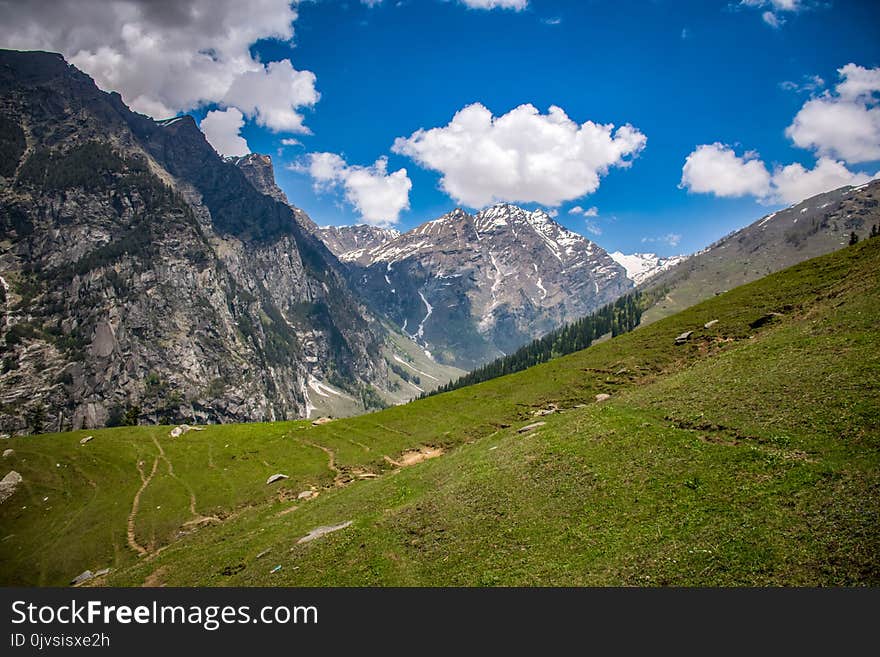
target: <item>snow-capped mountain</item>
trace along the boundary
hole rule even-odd
[[[439,361],[468,369],[515,349],[567,321],[573,320],[620,296],[633,286],[625,271],[600,247],[557,223],[541,210],[531,212],[509,204],[499,204],[471,215],[460,208],[369,249],[362,238],[353,249],[336,253],[349,264],[352,287],[360,292],[367,305],[381,313],[415,339]],[[338,247],[328,239],[328,247],[335,251]]]
[[[611,258],[625,268],[627,276],[635,285],[639,285],[661,272],[687,259],[688,256],[681,255],[662,257],[652,253],[641,253],[625,254],[619,251],[608,253]]]
[[[400,231],[368,225],[355,225],[353,226],[324,226],[317,229],[316,234],[334,255],[342,261],[357,261],[369,252],[400,236]]]

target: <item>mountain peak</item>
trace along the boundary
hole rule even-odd
[[[273,164],[270,156],[266,154],[252,153],[244,156],[232,156],[224,159],[239,168],[246,178],[259,192],[285,204],[290,205],[288,199],[285,194],[276,183]]]

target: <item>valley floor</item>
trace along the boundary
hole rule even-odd
[[[0,506],[0,582],[7,585],[62,585],[84,570],[112,569],[92,582],[116,586],[539,585],[880,585],[880,351],[878,341],[880,239],[871,241],[798,265],[586,350],[519,373],[377,413],[315,426],[308,422],[214,426],[171,439],[168,427],[140,427],[10,439],[3,465],[24,477],[17,491]],[[675,337],[687,329],[695,332],[685,344],[675,345]],[[265,479],[276,472],[289,477],[268,486]],[[302,542],[318,528],[335,530]]]

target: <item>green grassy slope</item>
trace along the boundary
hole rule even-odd
[[[870,234],[871,226],[880,222],[880,180],[863,185],[836,189],[804,200],[788,208],[772,213],[729,235],[684,261],[648,280],[641,287],[650,294],[662,291],[654,305],[646,310],[642,318],[643,325],[671,315],[712,296],[803,261],[838,250],[848,244],[851,231],[864,240]]]
[[[95,440],[80,448],[77,434],[11,439],[16,455],[3,463],[23,474],[24,486],[0,508],[0,582],[62,584],[86,568],[114,567],[105,582],[112,585],[559,584],[880,584],[880,360],[878,338],[880,239],[801,264],[604,343],[516,374],[381,412],[314,427],[307,423],[213,427],[172,440],[164,427],[94,431]],[[135,538],[150,554],[138,557],[126,540],[127,521],[141,480],[136,463],[148,474],[158,454],[155,438],[165,451],[134,518]],[[401,469],[387,462],[408,449],[428,445],[445,448],[446,455]],[[296,542],[313,528],[352,520],[352,526],[306,544]],[[539,418],[547,424],[523,435],[516,430],[534,420],[534,410],[557,404],[563,411]],[[301,502],[290,499],[310,485],[322,489],[319,497]],[[696,330],[689,343],[676,347],[674,337],[684,330]],[[292,478],[269,487],[263,482],[275,471]],[[770,312],[782,313],[758,329],[749,324]],[[183,526],[200,515],[216,515],[219,521]],[[600,391],[612,394],[608,402],[593,401]]]

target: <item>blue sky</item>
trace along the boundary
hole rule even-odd
[[[392,148],[396,138],[410,138],[418,129],[444,128],[461,109],[478,102],[497,118],[528,102],[544,117],[552,105],[563,109],[574,129],[587,122],[632,126],[647,142],[623,157],[630,165],[599,172],[598,189],[575,197],[578,182],[554,196],[551,203],[521,202],[526,207],[556,208],[558,221],[610,250],[688,253],[821,185],[842,179],[857,181],[880,170],[880,144],[873,143],[877,130],[877,89],[843,93],[838,83],[872,76],[880,63],[880,3],[795,0],[696,1],[654,0],[510,0],[524,9],[470,9],[464,4],[480,0],[413,0],[374,2],[321,0],[298,3],[291,38],[259,38],[272,28],[255,27],[249,55],[259,63],[290,60],[295,71],[310,71],[320,100],[294,109],[311,134],[262,126],[240,101],[245,117],[241,134],[252,151],[272,154],[280,187],[319,224],[357,224],[365,211],[345,195],[351,172],[381,177],[383,172],[366,168],[387,157],[387,174],[406,169],[408,207],[381,220],[404,231],[481,196],[473,187],[481,172],[447,162],[470,189],[457,195],[441,189],[442,172],[428,163],[442,156],[426,150]],[[55,45],[94,75],[102,87],[115,86],[141,112],[153,107],[140,77],[136,91],[130,73],[97,74],[99,67],[80,53],[87,47],[47,24],[42,47]],[[850,103],[866,127],[856,136],[814,132],[825,112],[840,109],[838,101]],[[232,107],[236,95],[173,103],[157,91],[163,109],[190,112],[201,122],[207,111]],[[785,133],[807,102],[829,94],[805,120],[797,137]],[[682,188],[683,164],[699,145],[718,144],[693,160],[692,174]],[[334,154],[322,179],[310,165],[313,153]],[[776,168],[799,163],[805,168],[786,177],[774,175]],[[828,158],[821,175],[797,177],[814,169],[820,156]],[[487,194],[504,197],[512,191],[488,182]],[[596,217],[568,213],[574,207],[596,208]],[[526,196],[546,199],[538,179]],[[837,70],[850,63],[860,66],[846,79]],[[145,29],[173,30],[144,18]],[[292,137],[302,145],[281,146]],[[825,84],[809,86],[815,75]],[[373,221],[383,208],[372,207]],[[10,40],[18,48],[31,42]]]

